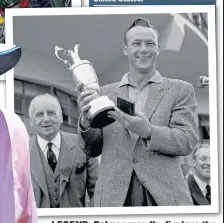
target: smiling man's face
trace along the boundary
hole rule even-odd
[[[47,97],[43,96],[36,99],[32,109],[30,120],[31,122],[31,126],[35,129],[36,133],[37,134],[44,139],[48,141],[51,141],[56,135],[60,130],[61,125],[63,121],[62,116],[60,105],[56,99],[52,97]]]
[[[158,57],[159,53],[158,35],[154,29],[149,27],[137,26],[136,26],[132,28],[126,33],[126,44],[124,44],[123,51],[124,49],[124,54],[128,56],[129,64],[133,70],[142,73],[150,72],[151,70],[155,69],[155,65],[157,57]]]
[[[210,179],[210,152],[209,148],[203,147],[196,152],[194,160],[195,168],[195,174],[202,180],[206,180]]]

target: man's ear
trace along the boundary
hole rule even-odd
[[[33,124],[33,120],[30,116],[29,120],[31,128],[32,127],[35,126]]]
[[[61,121],[60,119],[61,123],[60,124],[64,123],[63,122],[63,113],[61,111],[60,116]]]
[[[127,56],[128,54],[127,50],[127,46],[124,42],[122,45],[124,55]]]
[[[161,47],[159,43],[158,45],[158,48],[157,57],[160,53]]]

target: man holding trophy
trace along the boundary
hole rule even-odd
[[[157,58],[159,54],[158,32],[146,19],[140,18],[134,21],[125,32],[123,50],[128,59],[129,67],[129,72],[125,74],[120,82],[107,85],[99,89],[96,74],[88,61],[80,61],[73,51],[67,52],[73,57],[73,63],[70,68],[77,87],[79,108],[81,113],[79,121],[79,144],[88,156],[93,157],[101,156],[101,164],[100,171],[94,194],[94,207],[142,206],[156,206],[193,205],[192,200],[179,163],[179,157],[190,154],[198,142],[198,132],[195,93],[191,84],[180,80],[174,80],[162,77],[155,67]]]

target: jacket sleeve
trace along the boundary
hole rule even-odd
[[[190,154],[195,147],[198,142],[198,125],[197,106],[195,94],[193,87],[190,83],[186,83],[179,86],[182,89],[178,92],[176,100],[171,113],[170,121],[168,126],[160,126],[152,125],[152,132],[150,140],[147,140],[147,149],[151,152],[155,152],[167,155],[176,156],[181,156]]]
[[[103,129],[96,129],[90,128],[85,131],[82,130],[80,124],[80,119],[79,117],[78,127],[78,131],[79,145],[81,149],[85,152],[87,156],[92,157],[96,157],[102,154],[103,144]],[[117,83],[109,84],[104,86],[100,88],[100,95],[103,96],[107,96],[112,100],[116,100],[115,94],[119,86],[119,82]]]
[[[99,172],[99,162],[98,158],[86,158],[88,159],[87,164],[87,183],[86,181],[87,191],[90,199],[90,203],[94,203],[92,202],[94,195],[95,185],[97,181]]]
[[[98,156],[101,155],[102,151],[103,141],[103,130],[101,129],[97,129],[89,128],[88,130],[84,131],[82,129],[80,125],[80,120],[79,118],[78,127],[78,140],[80,148],[83,150],[88,157],[93,157],[93,158]]]

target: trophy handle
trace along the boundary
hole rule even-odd
[[[65,64],[68,64],[69,66],[68,70],[69,69],[73,66],[69,63],[69,60],[65,60],[61,58],[58,54],[59,51],[63,51],[63,55],[66,55],[68,53],[64,48],[57,46],[55,46],[55,54],[57,58]]]
[[[78,58],[79,58],[78,54],[80,46],[80,44],[76,44],[74,48],[74,51]]]
[[[75,64],[79,61],[80,61],[79,53],[79,49],[80,45],[78,44],[77,43],[74,47],[74,50],[67,50],[66,52],[72,59],[74,64]]]

